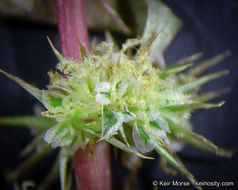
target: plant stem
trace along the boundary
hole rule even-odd
[[[78,45],[78,41],[80,41],[88,53],[89,53],[88,31],[87,27],[86,18],[85,8],[84,4],[84,0],[55,0],[57,15],[58,29],[60,38],[60,42],[62,54],[66,57],[76,59],[81,59],[81,54]]]
[[[78,149],[74,155],[73,158],[73,163],[76,177],[76,181],[78,189],[83,190],[83,189],[92,190],[110,190],[111,188],[111,184],[110,175],[111,177],[110,168],[110,148],[106,142],[101,141],[100,143],[96,143],[92,149],[92,152],[90,156],[88,152],[87,154],[83,149]]]
[[[62,54],[66,57],[74,59],[82,59],[79,47],[78,46],[78,42],[79,40],[89,54],[88,30],[86,24],[86,20],[84,0],[55,0],[58,22],[58,27]],[[110,151],[109,144],[101,141],[93,146],[91,154],[88,152],[80,148],[74,153],[73,158],[73,163],[77,188],[79,190],[110,190],[111,188],[110,156]]]

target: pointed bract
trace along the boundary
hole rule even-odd
[[[11,79],[27,91],[31,94],[37,99],[41,102],[42,102],[42,95],[41,90],[40,90],[32,85],[26,82],[21,79],[10,74],[0,69],[1,74],[2,73]]]

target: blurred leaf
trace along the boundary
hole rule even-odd
[[[131,35],[132,33],[130,29],[124,22],[119,15],[116,9],[114,9],[104,0],[97,0],[103,8],[105,11],[105,13],[109,14],[112,19],[113,20],[115,24],[117,24],[124,33],[128,35]]]
[[[107,10],[102,5],[98,0],[86,0],[85,3],[86,8],[87,20],[88,27],[94,30],[101,30],[105,31],[106,29],[116,31],[122,33],[128,34],[128,30],[133,30],[134,34],[142,34],[146,18],[147,8],[146,0],[119,1],[117,0],[103,0],[102,2],[108,6],[117,16],[120,21],[121,22],[117,22]],[[11,0],[0,0],[0,18],[15,18],[51,24],[56,25],[56,12],[54,2],[54,0],[19,0],[15,1]],[[127,27],[127,22],[129,27],[126,32],[121,26],[121,23],[125,23],[124,26]],[[133,22],[129,21],[133,18]],[[126,14],[126,18],[124,17]],[[130,15],[130,17],[127,16]]]
[[[137,34],[142,35],[143,33],[144,27],[146,22],[148,9],[148,5],[147,0],[116,0],[117,6],[117,8],[116,8],[120,16],[127,26],[129,26],[130,30],[132,31],[135,36]]]
[[[214,66],[223,60],[232,53],[229,51],[225,51],[225,52],[218,55],[210,59],[206,60],[201,63],[197,65],[188,72],[189,75],[196,76],[200,75],[202,73],[211,67]]]
[[[43,180],[41,181],[39,185],[36,189],[37,190],[44,190],[49,189],[54,182],[58,179],[59,171],[59,167],[58,158],[53,164],[51,167],[49,172],[45,175]]]
[[[204,137],[195,133],[190,130],[189,130],[177,125],[174,123],[170,121],[169,120],[169,125],[173,133],[177,134],[181,134],[178,136],[184,140],[189,143],[199,148],[211,153],[221,156],[227,157],[231,157],[232,153],[232,152],[222,149],[218,147],[210,141]]]
[[[63,148],[61,148],[60,153],[59,159],[60,173],[60,174],[61,190],[66,190],[67,178],[67,171],[69,159],[69,155],[67,150]]]
[[[214,99],[225,94],[229,93],[231,90],[229,87],[226,88],[214,91],[207,92],[200,94],[198,98],[200,100],[198,101],[204,102]]]
[[[36,151],[29,156],[23,163],[7,175],[8,179],[14,180],[14,181],[23,175],[23,173],[30,169],[33,165],[34,165],[41,159],[51,151],[53,150],[46,144],[44,143],[40,143],[42,144],[38,144]]]
[[[199,52],[197,53],[196,53],[190,56],[183,58],[176,62],[177,65],[179,65],[191,63],[196,60],[200,58],[202,55],[202,54],[203,53]]]
[[[10,117],[0,118],[0,125],[18,126],[31,128],[34,129],[40,130],[44,131],[52,127],[57,123],[55,119],[39,116],[18,116],[16,117]]]
[[[166,49],[176,34],[180,26],[180,22],[179,20],[173,13],[169,8],[160,1],[153,0],[149,0],[151,1],[148,1],[148,15],[145,28],[143,35],[143,39],[147,40],[156,33],[158,34],[151,46],[152,54],[153,61],[157,64],[162,68],[165,68],[165,64],[163,56],[163,54]]]
[[[193,90],[198,88],[208,82],[223,76],[228,74],[230,72],[226,70],[224,71],[218,72],[216,73],[208,74],[199,78],[195,79],[194,80],[183,85],[178,88],[181,92],[185,92]]]
[[[0,17],[21,18],[25,20],[26,19],[39,22],[51,24],[56,24],[56,12],[54,4],[54,0],[1,0],[0,3]]]
[[[163,52],[175,34],[178,26],[178,22],[176,18],[168,8],[163,4],[159,1],[149,1],[149,3],[145,0],[129,0],[131,1],[123,0],[86,0],[85,2],[87,19],[87,24],[90,29],[97,30],[111,30],[126,34],[131,34],[131,32],[135,35],[142,35],[146,21],[148,9],[148,4],[151,8],[149,10],[151,17],[155,12],[156,8],[161,8],[157,12],[159,15],[159,17],[155,17],[156,21],[154,20],[156,26],[156,30],[149,31],[148,36],[150,32],[157,32],[160,34],[162,34],[159,40],[160,42],[161,52]],[[34,21],[56,25],[56,12],[54,2],[54,0],[20,0],[16,1],[10,0],[0,0],[0,18],[18,18],[26,20]],[[111,11],[105,8],[102,4],[107,5]],[[117,18],[112,16],[112,12],[116,13]],[[168,41],[165,42],[165,37],[168,36]],[[165,21],[162,19],[167,18]],[[163,31],[160,30],[164,27]],[[147,26],[147,31],[149,29]]]

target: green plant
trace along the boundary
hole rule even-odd
[[[217,93],[212,93],[204,95],[199,95],[198,90],[204,84],[228,73],[227,71],[207,75],[198,77],[203,71],[220,61],[230,53],[226,52],[206,62],[192,68],[187,72],[180,73],[192,66],[192,62],[198,58],[201,54],[196,54],[168,68],[164,68],[163,52],[174,34],[178,25],[176,19],[171,12],[166,13],[167,9],[158,1],[152,1],[149,5],[149,15],[142,38],[127,40],[120,49],[113,38],[108,35],[108,40],[95,47],[88,56],[84,46],[79,42],[80,51],[83,58],[82,62],[64,57],[51,45],[59,61],[57,66],[58,72],[49,72],[50,82],[47,90],[40,90],[25,82],[1,70],[6,75],[24,88],[34,96],[46,107],[47,111],[42,113],[43,117],[31,117],[32,121],[30,125],[38,127],[40,135],[47,129],[44,137],[45,141],[55,147],[61,147],[60,160],[60,169],[62,185],[62,189],[66,188],[67,160],[77,147],[86,148],[88,144],[92,145],[98,140],[104,140],[119,148],[143,158],[151,157],[142,155],[155,150],[166,160],[176,168],[193,183],[195,182],[193,175],[188,171],[173,151],[184,141],[194,145],[209,152],[222,156],[231,156],[230,152],[219,148],[207,139],[194,133],[190,121],[190,115],[192,110],[204,108],[220,107],[223,103],[214,104],[206,103],[209,99],[214,97]],[[158,11],[162,6],[167,19],[170,18],[171,27],[160,33],[160,25],[153,25],[158,16]],[[15,118],[15,122],[22,121],[24,126],[30,118]],[[10,120],[3,119],[2,123],[9,123],[14,122],[14,117]],[[39,127],[39,121],[44,123]]]

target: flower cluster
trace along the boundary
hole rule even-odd
[[[219,148],[211,142],[203,137],[193,132],[190,122],[191,111],[195,109],[217,107],[221,106],[224,103],[214,104],[206,103],[210,96],[202,96],[198,95],[199,88],[204,84],[227,73],[227,71],[220,72],[199,77],[196,76],[201,73],[204,63],[189,70],[187,73],[180,73],[193,65],[191,61],[197,59],[199,55],[197,54],[174,65],[165,69],[160,69],[152,63],[150,48],[144,44],[148,44],[144,40],[140,39],[131,39],[122,45],[122,49],[118,50],[116,45],[109,40],[98,45],[89,56],[85,55],[83,61],[71,60],[64,57],[51,45],[59,61],[56,67],[59,70],[55,72],[49,72],[50,79],[50,83],[47,90],[40,90],[23,81],[20,79],[2,71],[42,102],[47,110],[42,115],[56,120],[57,124],[46,131],[44,139],[48,143],[55,147],[62,147],[71,150],[73,146],[82,147],[89,143],[94,143],[95,139],[104,140],[128,152],[134,153],[143,158],[151,158],[143,155],[155,150],[177,169],[178,169],[194,183],[195,179],[186,169],[174,152],[181,149],[183,142],[187,142],[207,151],[224,156],[230,156],[230,153]],[[225,57],[227,53],[224,53],[210,60],[209,65],[219,61]]]

